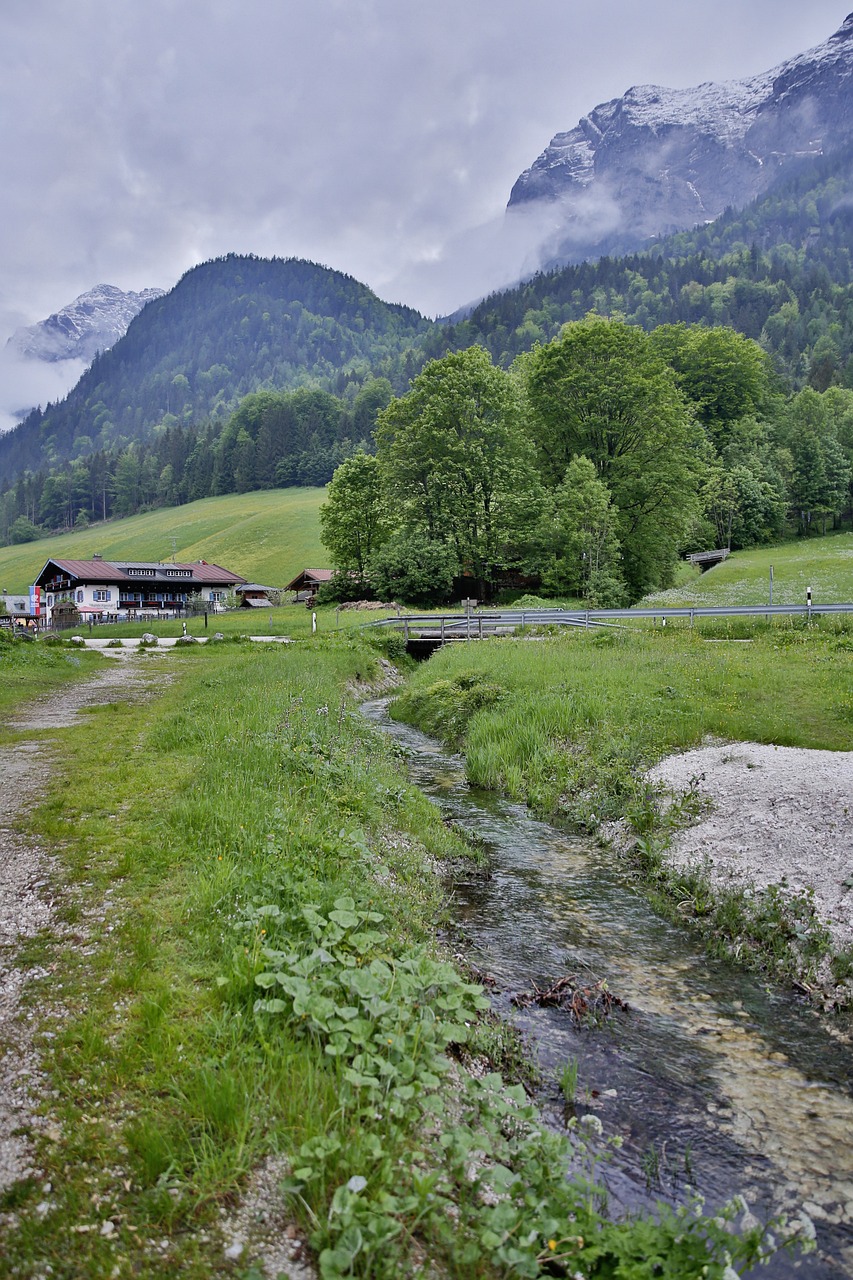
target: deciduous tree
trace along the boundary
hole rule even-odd
[[[682,542],[698,508],[697,490],[703,470],[703,436],[670,368],[653,349],[647,334],[622,322],[593,317],[566,326],[560,338],[522,358],[517,367],[527,392],[529,432],[537,447],[542,476],[550,487],[561,485],[573,456],[584,455],[594,464],[598,478],[607,486],[619,515],[617,535],[622,546],[624,575],[633,598],[668,582]]]
[[[414,380],[411,391],[391,404],[378,416],[376,436],[383,479],[397,525],[409,532],[421,531],[429,541],[456,548],[457,568],[489,583],[497,569],[511,563],[539,517],[540,490],[532,448],[521,426],[519,397],[513,378],[493,366],[487,352],[478,346],[431,361]]]
[[[368,560],[388,536],[389,524],[382,492],[379,465],[376,458],[363,452],[357,452],[337,468],[328,487],[327,500],[320,509],[321,538],[338,572],[355,575],[361,583],[365,580]]]

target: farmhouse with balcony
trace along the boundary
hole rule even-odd
[[[223,567],[202,561],[186,563],[130,561],[109,562],[97,556],[90,560],[49,559],[34,584],[41,588],[42,620],[48,624],[58,625],[63,617],[73,625],[78,621],[168,616],[184,612],[191,597],[199,597],[204,604],[211,606],[224,601],[227,592],[247,580]]]

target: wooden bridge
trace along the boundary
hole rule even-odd
[[[727,559],[730,554],[730,550],[726,548],[700,552],[689,553],[685,558],[688,562],[698,567],[702,573]]]

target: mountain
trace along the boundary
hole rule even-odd
[[[715,220],[728,208],[739,209],[772,188],[790,162],[833,153],[853,141],[853,13],[827,41],[767,72],[742,80],[678,90],[651,85],[633,86],[621,97],[598,106],[573,129],[556,135],[541,156],[515,182],[508,205],[509,213],[535,202],[549,211],[556,229],[545,253],[550,265],[636,250],[653,238]]]
[[[230,255],[189,270],[172,290],[143,307],[114,346],[101,353],[62,402],[31,413],[19,426],[0,436],[0,488],[20,472],[147,437],[153,430],[227,418],[240,400],[250,392],[309,386],[343,390],[350,380],[359,385],[372,374],[385,376],[402,390],[416,368],[409,353],[431,324],[414,310],[382,302],[370,289],[344,274],[302,260]]]
[[[774,187],[741,210],[730,209],[713,223],[656,240],[653,248],[622,257],[608,256],[551,269],[481,301],[462,320],[428,336],[430,351],[482,344],[504,368],[536,342],[546,343],[557,337],[564,323],[581,320],[590,312],[623,318],[648,330],[662,324],[728,325],[760,343],[770,353],[778,372],[797,389],[809,383],[819,391],[836,382],[853,388],[853,200],[853,143],[827,156],[804,158],[786,165]]]
[[[125,292],[112,285],[100,284],[44,320],[33,325],[17,329],[7,342],[7,347],[19,355],[27,358],[51,362],[75,359],[90,363],[97,353],[112,347],[124,334],[133,319],[147,303],[164,295],[164,290],[150,288],[137,292]]]

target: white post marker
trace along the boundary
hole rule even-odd
[[[312,634],[315,634],[317,630],[317,616],[316,612],[312,612]]]

